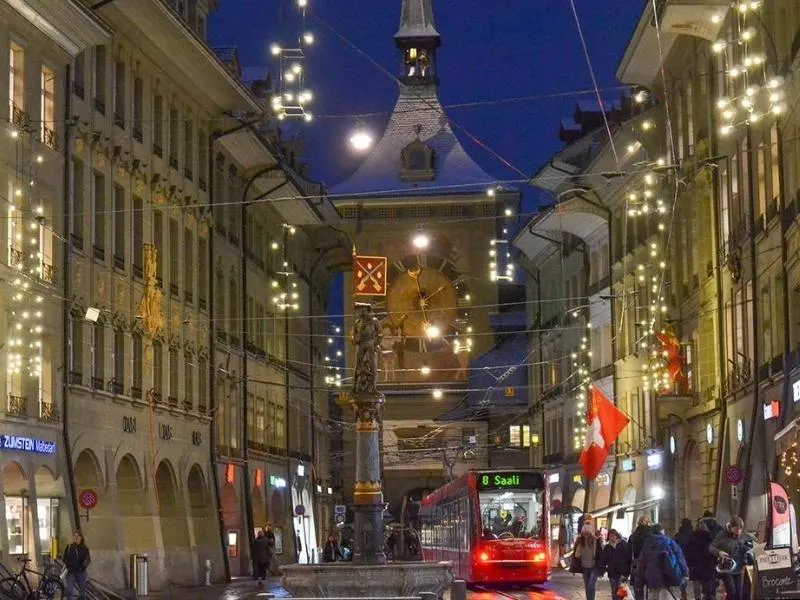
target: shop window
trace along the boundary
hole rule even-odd
[[[8,549],[9,555],[19,555],[25,553],[24,544],[25,502],[22,497],[12,497],[6,496],[5,503]]]
[[[55,498],[37,499],[37,509],[39,525],[39,535],[42,555],[54,557],[58,555],[59,551],[58,545],[59,499]]]

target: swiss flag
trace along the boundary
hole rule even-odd
[[[611,446],[629,422],[629,418],[623,413],[596,387],[592,386],[590,390],[590,395],[587,413],[587,430],[584,448],[579,458],[585,477],[589,480],[595,480],[608,456]]]

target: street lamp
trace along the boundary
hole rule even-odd
[[[373,137],[369,130],[365,127],[363,123],[359,122],[349,139],[350,144],[353,149],[359,152],[363,152],[369,149],[372,145],[373,141]]]
[[[666,494],[664,488],[659,484],[654,484],[650,490],[652,498],[658,500],[665,498]]]
[[[413,246],[419,250],[423,250],[427,248],[430,244],[430,237],[423,233],[415,235],[412,241]]]

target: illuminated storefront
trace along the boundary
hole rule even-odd
[[[53,431],[38,431],[33,435],[23,435],[24,426],[19,426],[15,431],[9,428],[10,423],[5,423],[0,433],[0,464],[2,475],[0,491],[3,504],[0,525],[4,525],[5,534],[0,541],[0,550],[7,556],[28,555],[32,558],[55,556],[59,551],[59,538],[64,537],[59,525],[64,521],[60,512],[68,507],[63,486],[63,477],[59,476],[57,446],[50,438],[56,438]]]

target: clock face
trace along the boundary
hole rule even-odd
[[[468,308],[470,297],[466,277],[461,274],[450,261],[436,256],[416,254],[394,262],[389,268],[388,279],[389,283],[386,299],[375,306],[379,314],[384,313],[384,350],[399,369],[397,376],[389,380],[400,381],[414,380],[424,366],[437,371],[434,375],[436,380],[459,379],[458,372],[463,366],[458,354],[466,351],[465,341],[461,338],[468,326]]]

